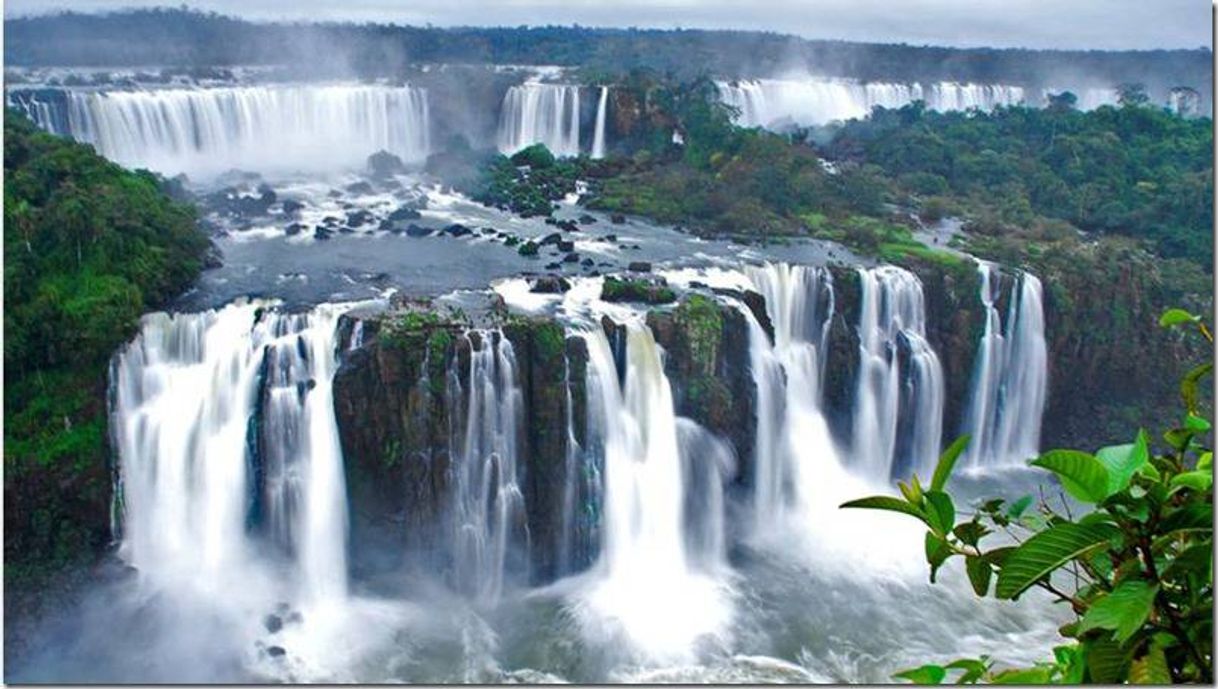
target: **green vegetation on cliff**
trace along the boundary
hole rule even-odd
[[[5,111],[4,182],[5,539],[6,577],[29,574],[88,554],[107,539],[110,480],[107,462],[105,390],[108,359],[116,348],[135,334],[140,316],[184,290],[201,269],[209,243],[196,226],[194,210],[171,200],[161,190],[159,180],[146,171],[129,172],[97,155],[91,148],[40,132],[20,115]]]

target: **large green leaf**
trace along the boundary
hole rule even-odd
[[[1081,621],[1079,631],[1081,633],[1094,629],[1105,629],[1112,630],[1117,641],[1123,644],[1142,627],[1153,608],[1154,599],[1159,588],[1143,580],[1135,579],[1125,581],[1109,593],[1095,599]]]
[[[917,518],[933,528],[926,514],[920,509],[903,500],[888,496],[872,496],[842,503],[839,508],[853,508],[872,509],[904,513]]]
[[[1211,488],[1213,480],[1213,474],[1209,471],[1191,471],[1175,475],[1171,480],[1169,484],[1171,488],[1186,487],[1199,492],[1206,492]]]
[[[1149,462],[1148,439],[1144,431],[1139,431],[1135,443],[1103,448],[1096,453],[1096,458],[1104,466],[1108,473],[1107,495],[1111,495],[1125,489],[1129,484],[1134,474]]]
[[[1159,324],[1164,327],[1196,322],[1200,320],[1199,316],[1196,316],[1185,310],[1178,308],[1171,308],[1164,312],[1159,319]]]
[[[952,499],[948,494],[940,491],[930,491],[925,494],[927,505],[927,515],[930,519],[931,525],[936,532],[944,535],[951,532],[955,525],[955,517],[956,513]]]
[[[1004,599],[1013,599],[1039,580],[1068,562],[1103,544],[1119,532],[1114,528],[1103,524],[1086,525],[1064,522],[1039,533],[1023,543],[1007,556],[1001,566],[996,587],[996,597]]]
[[[1075,498],[1085,503],[1098,503],[1108,496],[1109,477],[1107,469],[1096,457],[1084,452],[1073,450],[1050,450],[1031,462],[1032,465],[1047,469],[1057,475],[1066,491]]]
[[[970,556],[966,558],[966,571],[970,582],[976,594],[983,597],[987,595],[992,574],[992,569],[990,564],[983,558],[979,556]]]
[[[941,454],[933,474],[930,490],[941,491],[946,485],[950,477],[955,464],[970,440],[970,436],[966,434],[959,437]]]
[[[985,659],[987,657],[982,655],[982,659],[972,659],[968,658],[960,659],[954,661],[945,666],[946,669],[957,669],[964,671],[956,680],[956,684],[970,684],[975,683],[982,678],[989,669],[989,665]]]
[[[940,684],[946,676],[946,668],[936,665],[923,665],[923,666],[903,671],[893,675],[894,678],[906,679],[915,684],[923,685]]]

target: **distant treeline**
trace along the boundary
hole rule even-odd
[[[504,28],[437,28],[365,23],[260,23],[186,9],[161,8],[97,14],[65,13],[9,19],[5,22],[5,59],[10,66],[302,65],[324,73],[345,69],[361,76],[399,72],[412,62],[472,62],[577,66],[612,76],[642,66],[684,77],[704,72],[724,77],[768,76],[796,70],[869,80],[1002,82],[1034,87],[1144,83],[1155,96],[1174,86],[1190,86],[1209,99],[1212,57],[1211,49],[1112,52],[1008,49],[964,49],[803,39],[777,33],[745,31],[610,29],[553,26]]]

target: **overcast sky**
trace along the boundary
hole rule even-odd
[[[292,0],[192,0],[191,7],[256,19],[337,19],[445,26],[462,25],[580,24],[587,26],[630,26],[668,28],[732,28],[781,31],[806,37],[935,45],[1057,48],[1139,49],[1211,47],[1211,0]],[[135,0],[8,0],[5,11],[8,16],[68,8],[83,11],[175,4],[166,0],[146,2]]]

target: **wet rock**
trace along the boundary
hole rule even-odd
[[[357,231],[355,228],[348,226],[344,225],[338,227],[338,232],[342,234],[353,234]]]
[[[639,261],[629,262],[627,270],[631,272],[648,273],[652,271],[652,264],[649,262]]]
[[[297,213],[305,207],[305,204],[299,201],[291,199],[285,199],[281,204],[284,214],[293,215]]]
[[[552,262],[545,265],[546,270],[561,270],[563,264],[559,262]]]
[[[618,241],[618,236],[615,234],[608,234],[603,237],[603,241],[612,243]]]
[[[593,259],[589,257],[586,257],[579,263],[586,268],[589,268],[595,265],[595,263]]]
[[[454,237],[460,237],[470,235],[473,231],[465,225],[459,223],[455,223],[443,229],[443,231],[447,234]]]
[[[543,275],[530,280],[530,292],[542,294],[553,294],[564,293],[570,289],[570,285],[569,281],[561,276],[553,275]]]
[[[612,224],[623,224],[627,221],[623,214],[615,213],[611,215],[610,220]]]
[[[399,157],[384,150],[380,150],[370,156],[367,160],[367,167],[370,174],[375,178],[381,179],[390,177],[396,174],[401,174],[406,172],[406,167]]]
[[[539,251],[539,245],[532,241],[527,241],[519,246],[518,251],[519,255],[529,257],[534,257],[538,255]]]
[[[371,223],[374,219],[371,213],[366,210],[359,210],[346,215],[346,225],[353,227],[357,227]]]
[[[598,221],[596,218],[590,215],[586,214],[581,214],[578,218],[578,222],[581,224],[594,224]]]
[[[405,228],[405,234],[409,237],[414,237],[416,238],[429,236],[433,231],[429,228],[423,227],[415,224],[411,224]]]
[[[557,245],[561,242],[564,241],[562,235],[558,233],[553,233],[545,236],[539,243],[542,246],[553,245]]]
[[[321,226],[317,226],[314,231],[314,239],[321,241],[329,240],[334,234],[333,230]]]
[[[274,645],[267,647],[266,651],[269,656],[273,658],[280,658],[285,657],[286,653],[285,649],[280,646]]]
[[[280,631],[283,627],[283,620],[279,615],[271,614],[265,617],[263,621],[263,625],[269,633],[274,634]]]
[[[566,253],[574,251],[574,241],[561,240],[555,244],[558,251]]]
[[[399,207],[389,214],[386,219],[391,222],[416,220],[421,218],[421,214],[418,209],[410,205],[404,205]]]
[[[571,252],[564,256],[563,263],[575,263],[579,262],[580,258],[579,253]]]
[[[577,232],[581,230],[574,221],[568,220],[561,220],[555,223],[561,229],[566,232]]]
[[[358,181],[347,186],[345,189],[348,193],[355,194],[371,194],[374,190],[371,184],[366,181]]]

